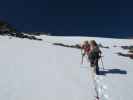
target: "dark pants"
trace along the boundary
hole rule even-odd
[[[98,59],[92,60],[90,58],[90,66],[93,67],[94,67],[94,71],[98,76],[99,74],[99,70]]]

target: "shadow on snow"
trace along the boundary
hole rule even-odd
[[[117,74],[126,75],[127,73],[127,71],[126,70],[116,69],[105,69],[101,71],[100,69],[100,75],[113,74]]]

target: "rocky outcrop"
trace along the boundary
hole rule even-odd
[[[35,36],[22,33],[6,33],[6,35],[19,38],[24,39],[24,38],[32,40],[37,40],[41,41],[43,39],[36,38]]]
[[[68,45],[61,43],[53,43],[53,45],[61,46],[70,48],[74,48],[81,49],[81,46],[79,44],[73,45]]]
[[[5,34],[11,32],[16,32],[16,29],[10,24],[5,21],[1,20],[0,21],[0,34]]]
[[[129,53],[125,54],[120,52],[116,53],[120,56],[126,57],[130,57],[128,58],[133,59],[133,54],[127,54]]]

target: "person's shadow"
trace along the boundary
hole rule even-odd
[[[99,72],[100,75],[113,74],[117,74],[126,75],[127,73],[127,71],[126,70],[116,69],[101,69],[99,70],[100,74]]]

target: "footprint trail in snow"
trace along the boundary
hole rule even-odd
[[[106,84],[103,83],[104,78],[100,76],[96,75],[95,74],[94,78],[93,82],[94,80],[94,85],[96,86],[94,86],[96,93],[96,100],[109,100],[109,97],[107,93],[108,87],[107,88]]]

